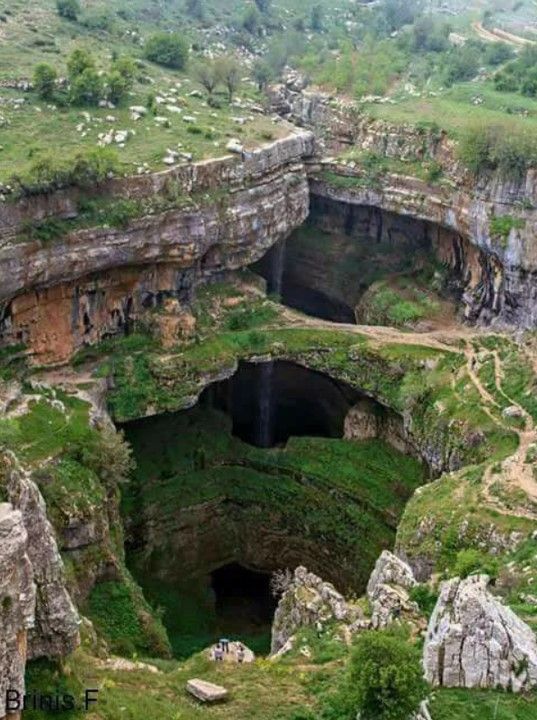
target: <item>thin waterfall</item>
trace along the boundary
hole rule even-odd
[[[286,248],[286,240],[284,239],[275,244],[273,249],[271,263],[268,286],[268,291],[281,297],[283,285],[283,278]]]
[[[274,362],[260,363],[259,371],[258,419],[257,438],[257,446],[267,448],[272,446],[272,382],[274,370]]]

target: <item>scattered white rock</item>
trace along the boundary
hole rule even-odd
[[[239,154],[241,154],[244,152],[244,148],[240,141],[237,139],[231,139],[226,145],[226,149],[231,152]]]
[[[195,678],[188,681],[186,686],[187,692],[188,692],[202,702],[207,703],[211,703],[221,701],[227,698],[229,692],[224,687],[196,678]]]

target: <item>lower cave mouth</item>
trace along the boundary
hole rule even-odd
[[[237,563],[230,563],[211,572],[211,587],[215,597],[215,609],[217,624],[222,633],[234,636],[240,635],[250,637],[266,635],[270,628],[276,606],[276,601],[271,591],[271,573],[251,570]]]

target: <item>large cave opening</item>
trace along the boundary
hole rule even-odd
[[[344,383],[339,382],[322,373],[311,370],[291,362],[278,361],[254,363],[241,362],[237,372],[229,379],[212,385],[203,392],[200,404],[209,404],[227,413],[232,419],[232,433],[249,444],[264,448],[285,444],[290,437],[343,437],[345,417],[354,403],[359,399],[360,393]]]
[[[253,635],[257,631],[262,630],[271,625],[276,607],[276,599],[271,590],[271,577],[270,573],[251,570],[237,563],[230,563],[214,570],[211,574],[211,586],[215,596],[215,611],[218,620],[226,630],[239,634]]]
[[[163,620],[176,655],[183,658],[208,646],[221,636],[242,640],[257,653],[268,652],[275,598],[269,593],[272,573],[304,565],[345,592],[362,593],[379,551],[393,545],[397,521],[412,490],[423,482],[424,469],[404,444],[402,418],[363,393],[324,374],[290,362],[241,363],[235,375],[206,389],[197,405],[191,409],[137,420],[122,426],[138,463],[134,479],[124,490],[122,502],[128,567],[153,606],[162,608]]]
[[[477,281],[484,261],[479,251],[454,232],[437,224],[370,206],[355,205],[312,194],[310,202],[310,214],[305,224],[269,250],[252,268],[266,279],[268,292],[278,295],[284,304],[312,316],[341,323],[408,325],[425,330],[436,324],[444,327],[453,322],[465,288],[473,275]]]

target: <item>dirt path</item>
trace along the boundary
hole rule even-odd
[[[528,45],[532,45],[536,42],[525,38],[505,31],[498,28],[494,28],[490,30],[484,28],[481,22],[475,21],[472,25],[473,29],[482,39],[488,42],[502,42],[519,48]]]
[[[447,352],[464,352],[466,363],[463,370],[481,397],[484,411],[499,428],[515,432],[520,440],[515,453],[500,463],[492,462],[486,468],[483,481],[484,495],[486,502],[502,513],[520,515],[535,519],[537,511],[537,482],[533,475],[533,464],[525,462],[532,444],[537,444],[537,430],[532,417],[521,405],[504,392],[502,384],[504,375],[501,358],[498,352],[487,353],[487,360],[492,353],[494,361],[495,394],[501,395],[509,406],[524,420],[524,428],[518,428],[509,423],[502,415],[502,405],[484,385],[479,376],[481,363],[478,352],[473,348],[472,339],[487,337],[485,332],[459,326],[452,328],[421,333],[404,331],[391,327],[354,325],[323,320],[286,308],[281,315],[288,326],[329,330],[340,330],[365,336],[372,344],[392,343],[424,346]],[[531,502],[536,504],[535,510],[526,507],[508,508],[492,493],[491,488],[499,480],[508,494],[520,489]]]

